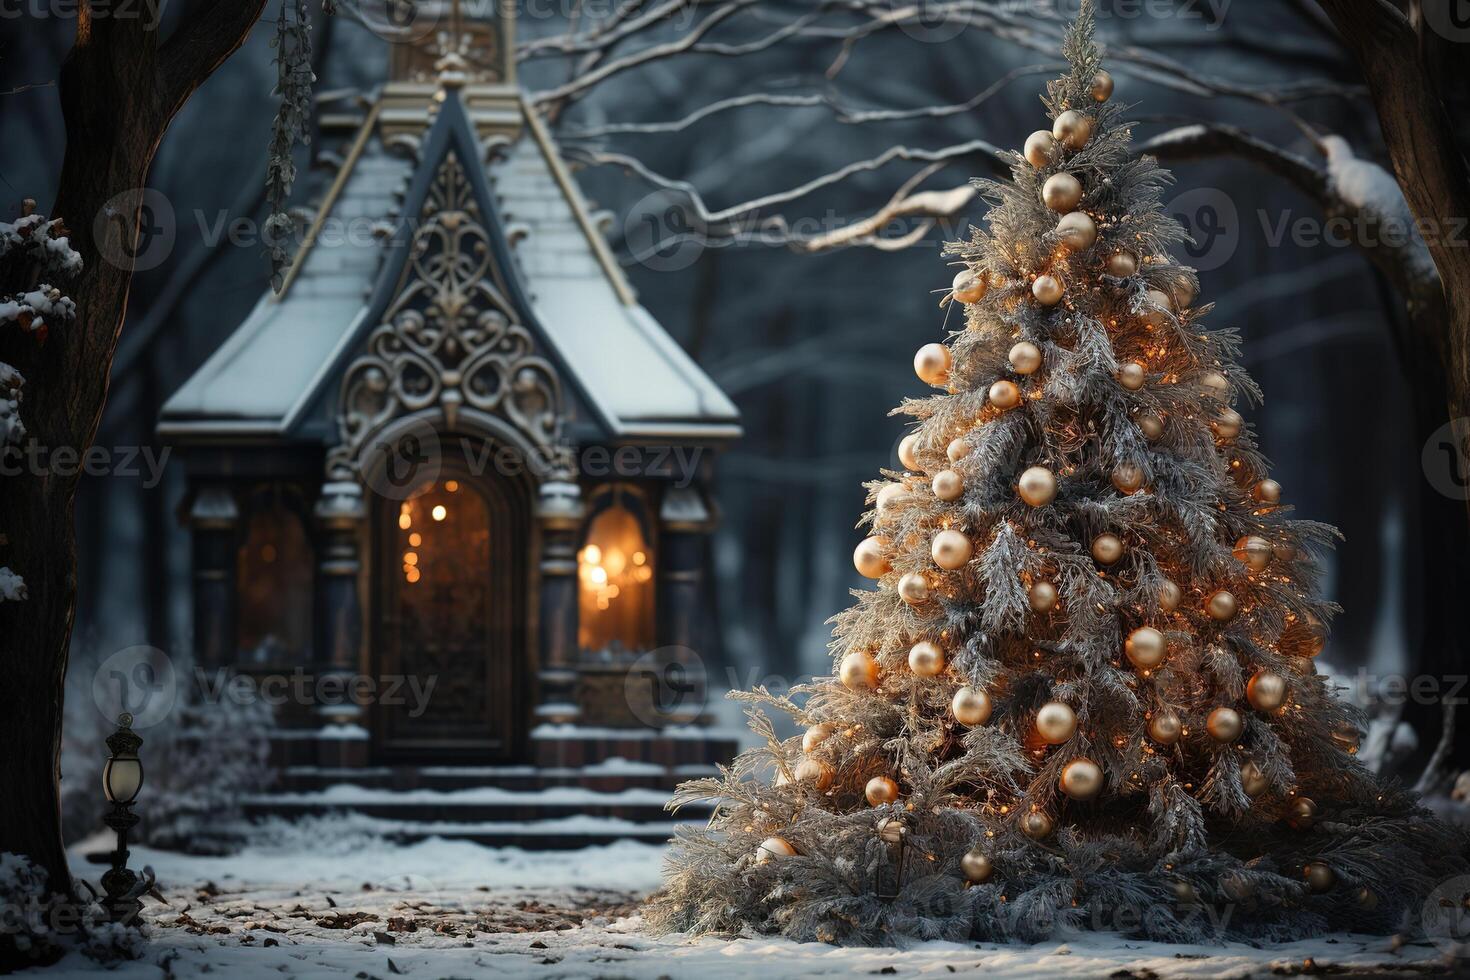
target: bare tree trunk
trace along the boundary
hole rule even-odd
[[[41,447],[84,453],[92,445],[106,397],[111,365],[124,316],[138,231],[139,192],[167,126],[188,97],[245,39],[264,5],[264,0],[214,0],[200,5],[163,43],[141,18],[94,16],[90,1],[78,4],[76,41],[63,67],[58,85],[68,142],[52,217],[63,218],[85,264],[83,274],[67,291],[79,309],[74,325],[53,331],[43,346],[12,336],[0,340],[0,359],[13,364],[27,378],[23,416],[29,435]],[[0,629],[7,666],[7,710],[0,713],[0,743],[6,746],[7,792],[0,814],[0,850],[27,855],[47,871],[52,891],[67,894],[70,884],[61,837],[57,779],[65,670],[76,605],[75,475],[31,472],[8,478],[0,498],[0,526],[8,536],[7,563],[28,583],[27,601],[0,603]]]
[[[1408,18],[1385,0],[1318,0],[1357,60],[1370,89],[1396,177],[1415,216],[1430,229],[1424,236],[1441,279],[1446,317],[1426,316],[1410,296],[1410,328],[1400,344],[1416,391],[1417,435],[1426,440],[1444,421],[1470,418],[1470,253],[1461,222],[1470,215],[1470,174],[1420,39]],[[1426,557],[1427,587],[1439,595],[1438,601],[1428,604],[1419,672],[1442,679],[1464,673],[1463,626],[1457,620],[1466,582],[1466,507],[1427,489],[1420,494],[1421,521],[1426,522],[1426,545],[1440,528],[1448,532]],[[1438,728],[1432,706],[1411,704],[1408,713],[1422,734]],[[1462,734],[1454,755],[1465,760],[1470,743]],[[1425,403],[1438,394],[1439,405]]]

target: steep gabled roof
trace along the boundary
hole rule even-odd
[[[165,404],[159,425],[160,436],[207,440],[282,439],[333,442],[332,407],[345,368],[379,322],[408,261],[414,221],[445,154],[458,155],[479,202],[496,264],[505,271],[505,294],[574,397],[580,439],[723,441],[739,435],[739,415],[733,404],[637,301],[593,225],[579,191],[530,105],[517,96],[510,102],[522,122],[516,137],[498,148],[494,163],[482,165],[483,150],[461,100],[450,90],[419,149],[417,165],[392,154],[376,122],[379,101],[363,125],[280,297],[266,294],[232,336]],[[384,242],[364,233],[365,226],[399,212],[396,232]],[[400,211],[394,197],[407,181],[408,190]]]

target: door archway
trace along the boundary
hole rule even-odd
[[[453,452],[454,443],[475,444],[444,436],[444,466],[400,500],[379,499],[375,521],[376,545],[374,549],[376,617],[374,636],[381,692],[398,683],[403,703],[380,703],[375,710],[377,754],[384,762],[425,763],[452,761],[483,763],[513,761],[522,755],[528,721],[531,638],[528,614],[534,567],[531,497],[526,481],[493,473],[473,473]],[[466,451],[462,459],[486,458]]]

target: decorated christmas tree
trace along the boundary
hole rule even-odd
[[[875,944],[912,938],[1041,939],[1061,928],[1100,928],[1171,941],[1300,937],[1334,930],[1393,931],[1437,883],[1464,870],[1462,838],[1356,761],[1358,720],[1314,666],[1336,607],[1317,596],[1320,554],[1337,536],[1332,527],[1294,519],[1235,403],[1259,401],[1259,391],[1237,362],[1237,332],[1206,327],[1195,274],[1168,255],[1187,235],[1159,204],[1170,175],[1130,150],[1130,129],[1093,39],[1093,9],[1087,1],[1063,46],[1071,71],[1047,87],[1049,129],[1032,134],[1013,161],[1011,182],[983,182],[989,226],[947,250],[962,266],[945,298],[955,333],[918,351],[915,372],[936,391],[897,410],[918,420],[898,451],[902,468],[869,485],[871,535],[855,551],[857,569],[877,584],[834,620],[834,674],[779,697],[762,689],[740,695],[765,745],[745,752],[721,778],[685,783],[675,801],[718,800],[710,825],[675,840],[664,892],[647,916],[657,929],[696,932],[778,931],[800,940]],[[764,708],[788,711],[806,732],[781,741]]]

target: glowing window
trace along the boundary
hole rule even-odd
[[[596,515],[589,524],[584,546],[579,553],[579,642],[582,649],[595,652],[620,649],[630,651],[649,649],[654,645],[654,580],[653,555],[637,518],[623,506],[615,505]]]

